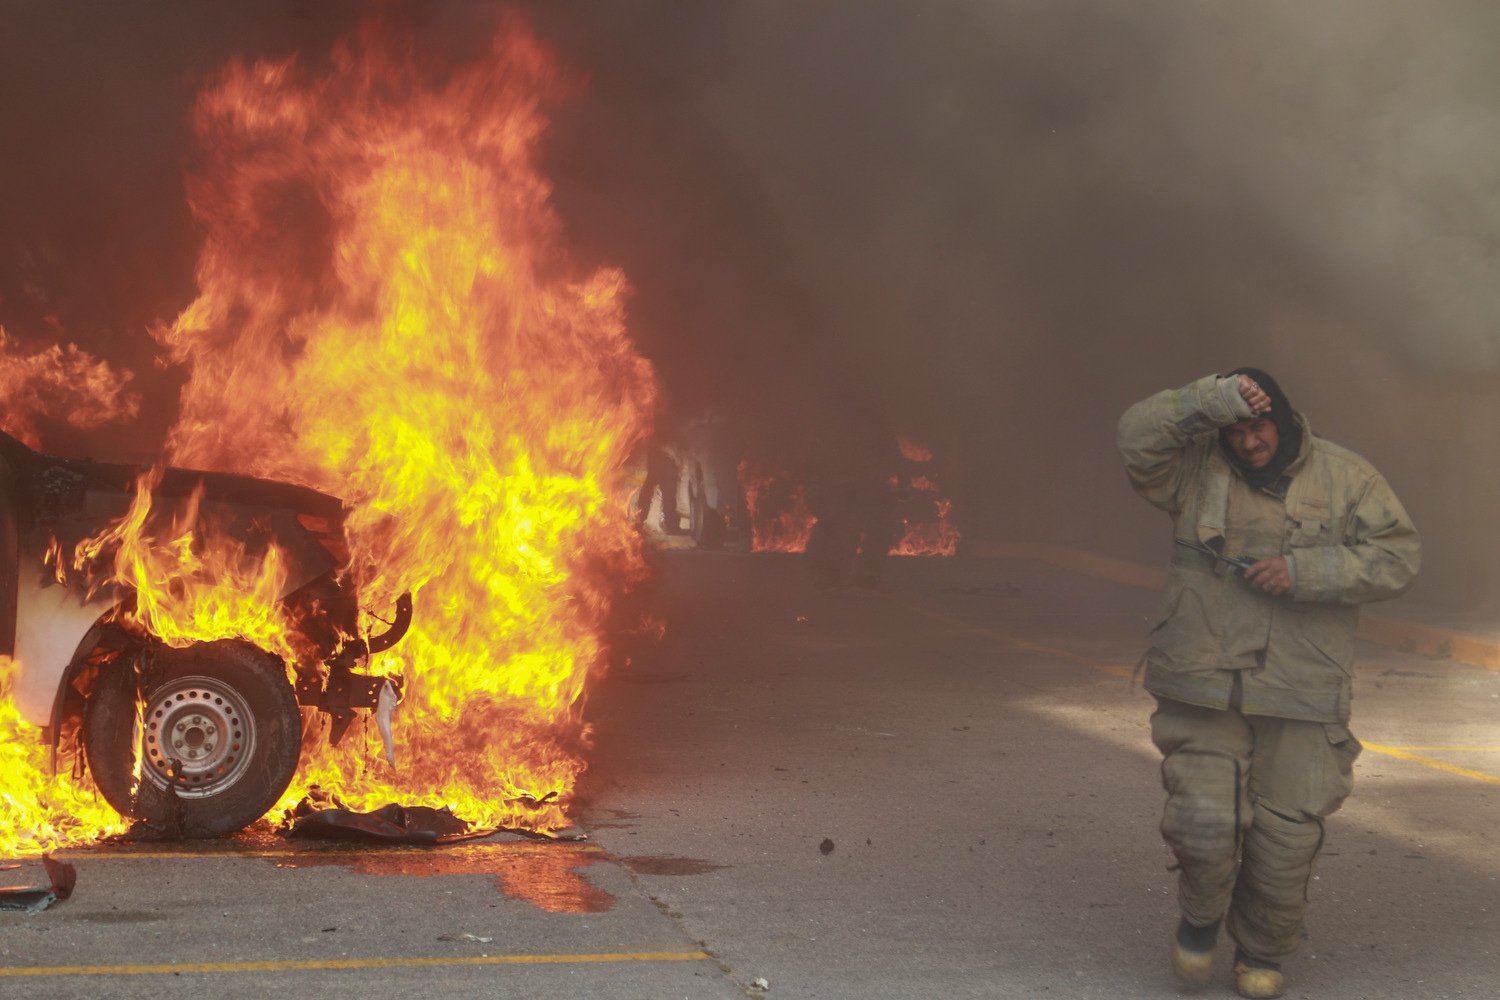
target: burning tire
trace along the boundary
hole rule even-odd
[[[300,715],[295,695],[279,660],[246,643],[226,640],[175,649],[158,647],[138,724],[133,673],[129,668],[107,671],[98,679],[84,714],[84,736],[88,765],[105,800],[122,814],[180,836],[203,837],[232,833],[255,821],[274,805],[294,776],[300,753]],[[139,788],[134,773],[137,758],[140,762]]]

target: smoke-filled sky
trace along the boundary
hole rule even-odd
[[[1271,369],[1317,429],[1357,448],[1386,472],[1427,532],[1438,595],[1493,583],[1457,555],[1479,534],[1500,546],[1500,528],[1445,540],[1442,525],[1488,506],[1491,477],[1464,474],[1485,417],[1500,418],[1500,295],[1494,247],[1500,214],[1499,8],[1489,2],[1090,0],[548,1],[522,3],[536,31],[590,78],[586,92],[560,112],[546,146],[556,205],[582,266],[621,265],[633,281],[633,328],[679,414],[724,402],[774,439],[841,417],[878,392],[898,424],[938,450],[971,533],[1065,539],[1138,554],[1137,535],[1163,532],[1125,488],[1112,448],[1115,416],[1132,400],[1199,375],[1250,363]],[[47,445],[73,453],[147,449],[171,422],[179,374],[156,368],[147,326],[190,302],[197,239],[182,192],[187,112],[199,79],[232,55],[325,57],[330,41],[371,8],[411,21],[420,43],[462,59],[481,53],[499,9],[490,3],[357,4],[325,2],[61,4],[0,0],[0,321],[14,338],[39,346],[64,338],[136,373],[143,414],[129,430],[53,428]]]

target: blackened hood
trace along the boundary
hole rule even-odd
[[[167,467],[153,492],[154,502],[147,530],[164,533],[200,484],[203,490],[198,522],[208,530],[223,533],[244,545],[248,555],[259,556],[273,540],[288,556],[288,593],[337,568],[342,560],[345,505],[341,500],[307,487],[249,476]],[[37,558],[55,537],[66,549],[119,520],[131,506],[137,482],[146,467],[53,456],[37,452],[15,438],[0,431],[0,521],[13,541],[15,558]]]

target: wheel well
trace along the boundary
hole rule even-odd
[[[85,706],[99,672],[123,660],[128,662],[130,654],[139,648],[140,641],[111,620],[120,608],[116,606],[105,613],[84,636],[63,672],[55,699],[46,738],[51,750],[53,771],[57,770],[59,750],[72,739],[75,754],[81,749],[76,740],[82,721]]]

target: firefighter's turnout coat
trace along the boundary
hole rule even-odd
[[[1246,714],[1337,724],[1348,723],[1355,636],[1360,603],[1396,597],[1413,585],[1419,569],[1419,536],[1410,518],[1382,476],[1369,463],[1348,450],[1313,436],[1302,415],[1302,448],[1276,485],[1253,488],[1231,463],[1218,439],[1219,428],[1253,416],[1234,379],[1209,376],[1138,402],[1121,417],[1117,441],[1133,488],[1172,517],[1175,537],[1163,604],[1145,659],[1145,687],[1159,697],[1211,708],[1228,708],[1237,673],[1241,682],[1240,709]],[[1290,594],[1274,598],[1245,581],[1235,567],[1203,550],[1252,561],[1286,555],[1293,581]]]

